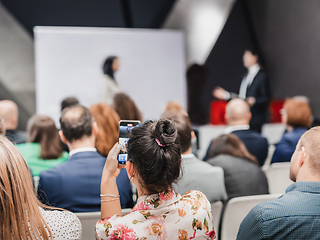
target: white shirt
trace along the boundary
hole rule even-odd
[[[87,151],[97,152],[97,149],[92,147],[85,147],[81,148],[77,148],[69,152],[69,157],[70,157],[75,154],[81,152],[89,152]]]
[[[225,127],[224,134],[229,134],[233,132],[233,131],[242,130],[246,130],[250,129],[250,126],[248,125],[237,125],[233,126],[228,126],[226,129]]]
[[[250,86],[251,85],[254,78],[256,76],[260,69],[260,66],[257,64],[256,64],[252,66],[248,69],[248,73],[247,76],[244,77],[241,83],[239,93],[239,98],[244,99],[246,98],[246,93],[248,86]]]

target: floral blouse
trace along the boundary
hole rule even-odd
[[[213,227],[213,223],[211,210],[211,206],[205,195],[198,191],[189,191],[183,196],[171,190],[162,193],[139,197],[138,202],[130,213],[123,216],[115,215],[110,218],[99,220],[96,225],[96,240],[106,239],[117,240],[115,239],[138,240],[155,239],[159,240],[166,239],[177,239],[181,240],[190,239],[215,239],[216,237]]]

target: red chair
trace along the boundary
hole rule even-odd
[[[224,116],[225,114],[225,110],[227,103],[226,101],[213,101],[211,102],[210,113],[210,123],[214,125],[224,125],[226,124]]]
[[[270,105],[269,109],[270,109],[271,116],[270,121],[272,123],[281,123],[281,117],[280,110],[283,108],[284,100],[273,100]]]

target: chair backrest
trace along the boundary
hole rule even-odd
[[[220,223],[221,214],[223,207],[223,203],[220,201],[218,201],[211,204],[211,209],[213,217],[213,223],[214,229],[216,233],[216,236],[218,236],[218,232]]]
[[[290,166],[290,162],[285,162],[283,163],[277,163],[271,164],[269,168],[264,170],[265,173],[268,180],[269,192],[270,194],[285,193],[286,188],[294,182],[289,179]]]
[[[228,202],[224,211],[222,223],[221,234],[221,240],[235,240],[239,229],[239,227],[242,221],[250,211],[251,209],[260,203],[265,201],[277,199],[282,194],[269,194],[267,195],[258,195],[241,197],[233,198]]]
[[[39,183],[39,176],[34,176],[33,178],[34,182],[35,193],[37,196],[37,192]]]
[[[83,213],[75,213],[80,220],[82,225],[82,240],[90,240],[95,239],[95,226],[98,220],[99,221],[101,217],[101,212],[85,212]],[[131,207],[126,209],[122,209],[122,213],[123,215],[128,213],[132,211]]]

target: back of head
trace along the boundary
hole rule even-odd
[[[133,169],[137,172],[140,183],[147,192],[148,194],[152,194],[167,190],[173,186],[171,185],[178,180],[180,174],[181,150],[177,131],[173,122],[166,119],[161,119],[158,121],[148,121],[143,123],[132,129],[132,134],[128,142],[128,158],[132,161]]]
[[[177,129],[180,141],[181,149],[182,153],[184,153],[190,148],[191,144],[191,139],[192,127],[189,116],[188,115],[185,111],[181,111],[172,110],[165,112],[164,112],[161,117],[164,118],[172,120],[175,124],[176,129]]]
[[[0,239],[12,239],[16,240],[21,239],[25,240],[30,239],[49,239],[48,234],[45,228],[49,229],[48,226],[44,220],[40,211],[39,206],[43,206],[38,201],[35,195],[28,166],[19,152],[9,140],[2,136],[0,136],[0,216],[1,214],[0,223]]]
[[[254,156],[250,154],[243,143],[236,135],[232,134],[224,134],[219,136],[213,140],[211,145],[209,154],[209,158],[213,158],[221,154],[229,155],[249,160],[256,164],[258,164],[258,162]]]
[[[0,135],[5,136],[6,132],[6,127],[3,119],[0,117]]]
[[[67,97],[69,98],[65,98],[61,103],[61,113],[65,108],[70,107],[76,105],[80,104],[79,103],[78,99],[74,97]]]
[[[64,109],[61,115],[60,122],[62,132],[68,142],[71,143],[75,140],[79,140],[86,136],[89,137],[92,135],[92,125],[93,121],[92,116],[88,108],[85,107],[80,105],[75,105]]]
[[[226,109],[226,114],[227,120],[229,125],[239,125],[236,123],[245,124],[249,124],[251,116],[250,112],[250,108],[247,102],[241,99],[237,98],[235,99],[233,99],[227,104]]]
[[[310,107],[306,102],[301,101],[297,101],[294,99],[287,99],[284,104],[283,108],[285,111],[284,116],[285,114],[284,120],[287,125],[294,127],[302,127],[306,128],[310,127],[310,126],[312,122],[312,115]]]
[[[60,143],[60,139],[58,133],[58,131],[53,120],[49,116],[34,115],[28,122],[27,130],[28,132],[28,142],[39,143],[41,147],[40,158],[45,159],[55,159],[62,155],[62,148]]]
[[[3,100],[1,101],[0,102],[0,117],[4,120],[7,130],[15,130],[18,124],[18,108],[16,104],[12,101],[8,100]]]
[[[98,103],[100,104],[95,104],[90,107],[91,113],[97,124],[99,130],[98,131],[96,141],[96,147],[99,153],[103,156],[107,156],[110,150],[113,146],[118,140],[119,132],[119,124],[120,118],[116,112],[110,107],[104,103]]]
[[[137,120],[142,121],[142,117],[140,112],[133,100],[126,94],[122,93],[119,93],[114,96],[113,106],[115,110],[118,114],[119,115],[121,120]]]

